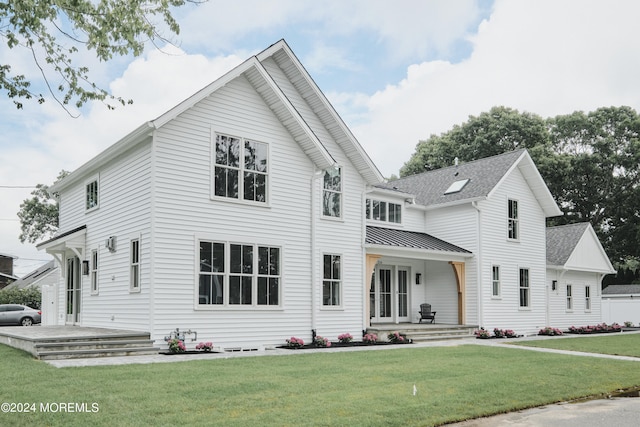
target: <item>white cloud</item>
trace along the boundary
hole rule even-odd
[[[528,2],[498,1],[489,20],[483,23],[473,40],[474,50],[470,58],[456,65],[441,61],[426,62],[410,66],[405,79],[374,94],[368,102],[369,121],[354,127],[354,132],[384,174],[396,173],[413,152],[417,141],[448,130],[453,126],[496,105],[504,105],[548,117],[580,110],[590,111],[602,106],[629,105],[640,110],[640,87],[636,83],[640,70],[640,40],[634,35],[635,21],[640,11],[640,3],[630,2]]]

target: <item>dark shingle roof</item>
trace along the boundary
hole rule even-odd
[[[609,295],[632,294],[640,294],[640,285],[636,284],[634,285],[610,285],[603,289],[602,292],[603,295]]]
[[[7,286],[5,289],[23,289],[27,288],[33,284],[47,274],[55,269],[56,269],[53,259],[45,264],[39,267],[35,270],[31,272]]]
[[[425,233],[416,232],[378,227],[370,226],[366,226],[366,238],[365,243],[368,244],[390,246],[419,249],[435,251],[457,252],[463,254],[469,254],[472,252],[437,238]]]
[[[574,250],[580,239],[584,234],[590,223],[576,223],[567,225],[546,228],[546,250],[547,264],[560,266],[566,263]]]
[[[465,200],[471,200],[487,196],[526,150],[521,149],[507,153],[449,167],[410,176],[378,185],[377,187],[414,194],[416,198],[416,202],[425,206],[442,204]],[[445,192],[453,182],[470,179],[461,191],[445,195]]]

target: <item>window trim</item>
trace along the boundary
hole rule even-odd
[[[210,198],[211,200],[242,204],[254,206],[269,207],[271,199],[271,144],[260,139],[248,136],[241,137],[229,132],[216,131],[212,127],[211,131],[210,180]],[[222,136],[239,140],[241,147],[242,155],[239,160],[238,167],[233,167],[222,165],[218,166],[238,171],[238,198],[216,195],[216,177],[215,170],[217,165],[216,160],[216,144],[219,136]],[[246,142],[251,142],[263,144],[266,146],[267,171],[263,173],[245,169],[244,160],[244,148]],[[258,173],[265,176],[265,201],[248,200],[244,198],[244,175],[246,171],[254,173]]]
[[[344,263],[342,254],[333,252],[322,252],[322,276],[320,292],[321,309],[326,310],[343,310],[343,289],[344,277],[343,275],[344,271],[343,267]],[[339,287],[338,292],[338,304],[325,304],[324,297],[324,285],[326,281],[338,284]],[[338,279],[331,277],[329,278],[325,277],[325,256],[333,257],[339,257],[339,275]],[[332,267],[330,271],[334,271]]]
[[[140,235],[136,237],[132,237],[129,242],[129,289],[130,293],[137,293],[141,292],[141,240]],[[134,246],[137,254],[137,259],[134,259]]]
[[[566,289],[566,304],[565,308],[567,312],[572,312],[574,308],[573,293],[573,285],[571,284],[566,284],[565,291]]]
[[[92,212],[100,208],[100,177],[98,173],[89,178],[84,181],[84,203],[85,213]],[[88,187],[95,183],[95,205],[89,207],[89,189]]]
[[[491,272],[492,294],[492,299],[501,299],[501,279],[500,277],[501,273],[499,265],[494,264],[492,267]],[[495,274],[497,270],[497,280]],[[497,288],[497,293],[495,292]]]
[[[91,250],[90,255],[89,265],[90,267],[89,271],[90,279],[90,295],[99,295],[99,278],[98,271],[100,263],[99,256],[99,251],[97,248]]]
[[[531,310],[531,278],[530,269],[526,267],[519,267],[518,272],[518,290],[519,310]],[[522,274],[525,270],[527,272],[526,277],[526,286],[523,287]],[[526,305],[522,305],[522,292],[526,290]]]
[[[325,169],[321,179],[321,193],[320,202],[321,218],[325,219],[334,220],[342,220],[344,216],[344,177],[343,168],[339,166],[332,167]],[[339,195],[339,216],[329,215],[325,214],[325,194],[326,192]],[[340,179],[340,186],[339,190],[329,189],[325,188],[325,177],[332,168],[338,171],[338,175]]]
[[[283,254],[284,250],[282,245],[270,243],[252,242],[248,239],[244,240],[232,239],[221,239],[204,236],[195,236],[195,243],[195,288],[194,309],[205,311],[228,310],[283,310]],[[200,247],[202,242],[224,245],[223,272],[216,274],[222,277],[222,304],[200,304],[200,276],[210,272],[202,272],[200,268]],[[229,303],[231,279],[232,276],[251,277],[251,304],[233,304]],[[252,274],[231,272],[231,245],[247,246],[252,248]],[[278,293],[277,298],[278,304],[259,304],[259,278],[276,278],[278,282]],[[260,274],[259,254],[260,248],[278,249],[278,274],[274,275],[268,274]]]
[[[520,209],[520,204],[518,199],[508,198],[507,215],[507,241],[518,242],[520,241],[520,217],[519,213]],[[512,203],[515,203],[515,217],[511,217],[510,214]],[[512,220],[514,225],[513,228],[511,226]],[[514,235],[512,238],[512,229]]]

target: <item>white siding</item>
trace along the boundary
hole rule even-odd
[[[602,322],[602,301],[600,289],[600,274],[574,271],[570,271],[562,273],[556,270],[549,269],[547,272],[547,286],[549,306],[549,321],[547,326],[563,329],[573,326],[577,327],[597,324]],[[591,310],[587,310],[585,306],[585,289],[586,285],[590,287]],[[567,285],[571,284],[572,290],[572,310],[567,310]],[[557,279],[557,284],[556,291],[552,290],[552,281]]]

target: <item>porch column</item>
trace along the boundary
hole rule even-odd
[[[370,326],[370,312],[369,295],[371,278],[374,272],[375,266],[378,260],[383,256],[374,254],[366,254],[366,268],[364,282],[365,293],[364,294],[364,302],[365,326]]]
[[[464,308],[465,294],[465,263],[463,262],[450,261],[455,274],[457,284],[458,292],[458,323],[464,325],[466,321],[466,312]]]

